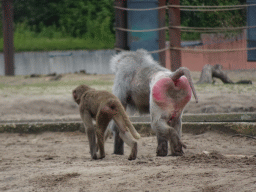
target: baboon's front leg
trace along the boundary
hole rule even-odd
[[[121,155],[125,154],[124,153],[124,143],[119,134],[119,131],[115,123],[114,124],[114,154]]]
[[[90,152],[92,160],[93,159],[97,159],[97,153],[96,155],[97,150],[96,141],[95,133],[95,129],[93,128],[92,128],[87,127],[87,132],[86,130],[88,138],[90,147]]]

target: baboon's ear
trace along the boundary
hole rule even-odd
[[[72,94],[75,102],[79,105],[80,103],[80,98],[78,97],[76,89],[75,89]]]
[[[73,90],[73,98],[76,100],[77,99],[76,90]]]

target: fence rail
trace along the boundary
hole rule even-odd
[[[178,8],[182,11],[203,11],[205,12],[212,11],[216,12],[221,11],[229,11],[247,8],[247,7],[256,6],[256,4],[246,4],[242,5],[237,5],[215,6],[197,6],[175,5],[168,5],[155,8],[136,9],[130,8],[126,8],[122,7],[114,6],[114,8],[127,11],[147,11],[163,9]],[[164,27],[152,29],[138,30],[127,29],[119,27],[115,27],[116,31],[117,30],[129,32],[148,32],[166,30],[173,29],[177,29],[184,32],[192,32],[217,33],[225,31],[231,31],[247,29],[256,28],[256,26],[252,26],[230,27],[199,27],[195,27],[173,26],[167,26],[169,27]],[[167,47],[167,48],[151,51],[148,53],[157,53],[165,51],[169,49],[176,50],[186,51],[201,52],[226,52],[243,51],[256,50],[256,47],[249,48],[227,49],[192,49],[176,47]],[[116,48],[114,49],[120,51],[125,51],[124,49]]]

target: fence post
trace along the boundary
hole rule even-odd
[[[4,47],[4,51],[5,69],[5,75],[14,75],[14,55],[13,36],[13,0],[2,0],[2,4],[3,22],[3,31]]]
[[[159,28],[164,27],[165,27],[165,18],[166,10],[165,8],[163,9],[159,9],[158,14],[159,26],[158,24]],[[166,46],[166,39],[165,35],[166,37],[165,28],[164,30],[160,30],[159,33],[159,49],[164,49]],[[163,52],[159,52],[159,63],[164,67],[166,67],[166,51],[161,51]],[[158,5],[159,7],[167,5],[166,4],[166,0],[159,0],[159,5]]]
[[[250,6],[251,4],[255,4],[255,0],[247,0],[246,2],[248,6],[247,9],[247,25],[248,27],[256,25],[256,6]],[[255,37],[256,32],[256,28],[249,28],[247,31],[247,47],[250,48],[256,47],[256,35]],[[247,61],[256,61],[256,50],[248,50],[247,53]]]
[[[176,71],[180,66],[181,68],[181,51],[172,49],[172,47],[181,47],[181,36],[180,29],[176,28],[170,28],[169,32],[170,50],[171,69],[172,71]],[[173,7],[169,8],[169,26],[180,26],[180,8],[176,7]],[[180,5],[179,0],[170,0],[169,3],[171,5]]]
[[[115,9],[115,27],[118,27],[127,29],[127,12],[124,10],[119,9]],[[116,30],[116,42],[115,47],[118,48],[126,50],[128,50],[127,41],[127,33],[126,31]],[[126,8],[127,6],[127,1],[123,0],[115,0],[114,5],[118,7],[121,7]]]

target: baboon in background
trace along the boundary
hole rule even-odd
[[[115,77],[113,89],[113,94],[118,97],[125,108],[134,109],[141,113],[150,113],[152,129],[156,132],[158,144],[157,151],[157,156],[166,156],[168,153],[168,141],[170,141],[171,153],[173,155],[182,155],[183,153],[182,147],[186,148],[180,139],[182,131],[181,124],[181,116],[184,108],[191,98],[192,91],[197,102],[196,94],[190,74],[189,69],[182,67],[177,70],[178,71],[173,72],[159,65],[146,50],[140,49],[135,52],[133,51],[128,51],[122,52],[114,56],[110,61],[110,65],[115,74]],[[114,154],[123,154],[123,144],[119,131],[113,123],[112,129],[114,133],[115,140],[114,149]]]
[[[83,122],[85,126],[88,137],[90,148],[90,152],[92,159],[101,159],[105,157],[104,144],[104,134],[109,123],[113,119],[118,127],[119,135],[126,144],[131,147],[131,152],[129,156],[128,160],[132,160],[136,159],[137,153],[137,141],[132,138],[138,139],[141,138],[139,134],[133,126],[130,121],[122,105],[117,97],[111,93],[104,91],[99,91],[92,88],[86,85],[81,85],[72,91],[75,102],[79,105],[80,114]],[[96,120],[96,129],[93,124],[93,123],[93,119]],[[97,154],[97,150],[99,147],[100,154]],[[97,137],[97,146],[96,143],[96,139],[95,134]]]

